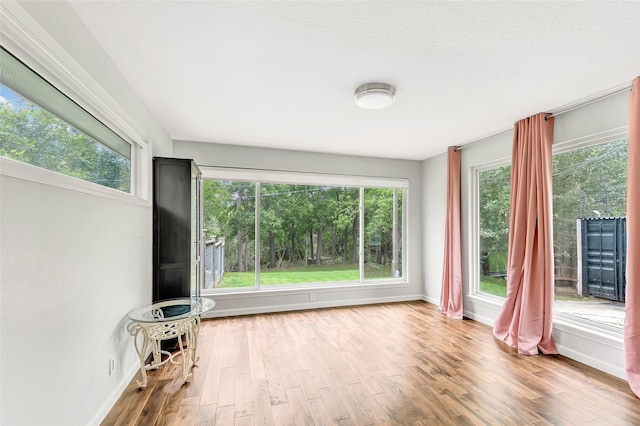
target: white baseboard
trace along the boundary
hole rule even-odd
[[[625,368],[617,365],[612,364],[585,354],[582,352],[556,344],[559,354],[609,374],[627,381]]]
[[[494,319],[472,312],[468,311],[464,311],[463,315],[465,317],[491,327],[493,327],[494,323]]]
[[[101,424],[131,381],[136,375],[140,373],[140,364],[137,358],[127,371],[109,397],[102,405],[100,409],[88,424],[97,426]]]
[[[326,308],[386,303],[423,300],[423,296],[419,293],[414,295],[409,295],[385,297],[367,298],[340,300],[335,300],[323,302],[275,305],[227,309],[215,309],[204,315],[204,318],[213,318],[235,316],[268,313]]]
[[[422,298],[422,300],[428,303],[438,306],[440,305],[440,301],[437,299],[429,296],[423,295]]]

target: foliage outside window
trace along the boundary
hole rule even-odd
[[[203,184],[203,204],[204,224],[208,242],[220,242],[217,256],[224,259],[223,265],[214,273],[218,279],[206,288],[231,289],[246,287],[333,283],[355,283],[367,280],[398,278],[402,276],[401,236],[402,206],[402,189],[364,188],[364,227],[361,231],[360,199],[361,188],[355,187],[280,183],[260,183],[256,201],[256,183],[204,179]],[[257,245],[255,217],[259,217],[259,236]],[[205,265],[216,263],[205,258]],[[362,249],[364,253],[363,263],[359,254]],[[361,249],[361,232],[365,234]],[[256,274],[260,281],[256,285]],[[396,210],[394,223],[394,206]]]
[[[116,134],[3,49],[0,50],[0,156],[8,158],[126,192],[131,192],[131,145]]]
[[[364,188],[365,220],[365,264],[364,273],[365,279],[370,279],[400,276],[401,256],[400,240],[397,236],[401,234],[401,209],[402,193],[396,189],[378,189]]]
[[[619,260],[602,258],[603,262],[591,263],[584,258],[587,244],[592,252],[600,247],[601,241],[583,241],[581,227],[594,219],[601,223],[610,223],[626,215],[627,140],[623,139],[559,153],[553,156],[554,255],[555,269],[555,310],[599,322],[622,327],[624,319],[624,301],[597,291],[598,286],[616,286],[609,277],[624,277],[624,270],[615,271],[624,265],[620,260],[624,253],[618,253]],[[624,250],[623,233],[608,236],[613,243]],[[602,264],[607,271],[600,272]]]
[[[506,297],[506,279],[508,244],[510,197],[510,186],[511,168],[509,165],[479,171],[479,209],[480,275],[479,291],[502,297]]]

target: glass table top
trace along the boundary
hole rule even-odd
[[[132,321],[140,323],[149,323],[174,321],[199,316],[215,307],[215,302],[211,299],[199,297],[191,298],[180,298],[161,301],[134,309],[128,314],[128,318]]]

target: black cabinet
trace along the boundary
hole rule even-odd
[[[202,276],[201,255],[202,247],[201,174],[196,164],[192,160],[155,157],[153,161],[153,302],[180,297],[199,296]]]

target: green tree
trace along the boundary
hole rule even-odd
[[[509,165],[481,171],[479,177],[479,186],[480,250],[483,263],[483,271],[486,276],[493,268],[493,272],[506,269],[506,253],[508,244],[510,189],[511,168]],[[488,262],[494,259],[502,259],[500,263],[492,265]]]
[[[556,266],[566,266],[572,268],[577,267],[577,219],[588,217],[617,217],[626,215],[627,139],[617,141],[591,146],[558,154],[553,156],[553,196],[554,218],[554,253]]]
[[[9,158],[116,189],[128,192],[130,188],[130,161],[89,136],[79,131],[49,112],[27,101],[0,85],[0,96],[13,98],[11,102],[0,103],[0,155]]]

